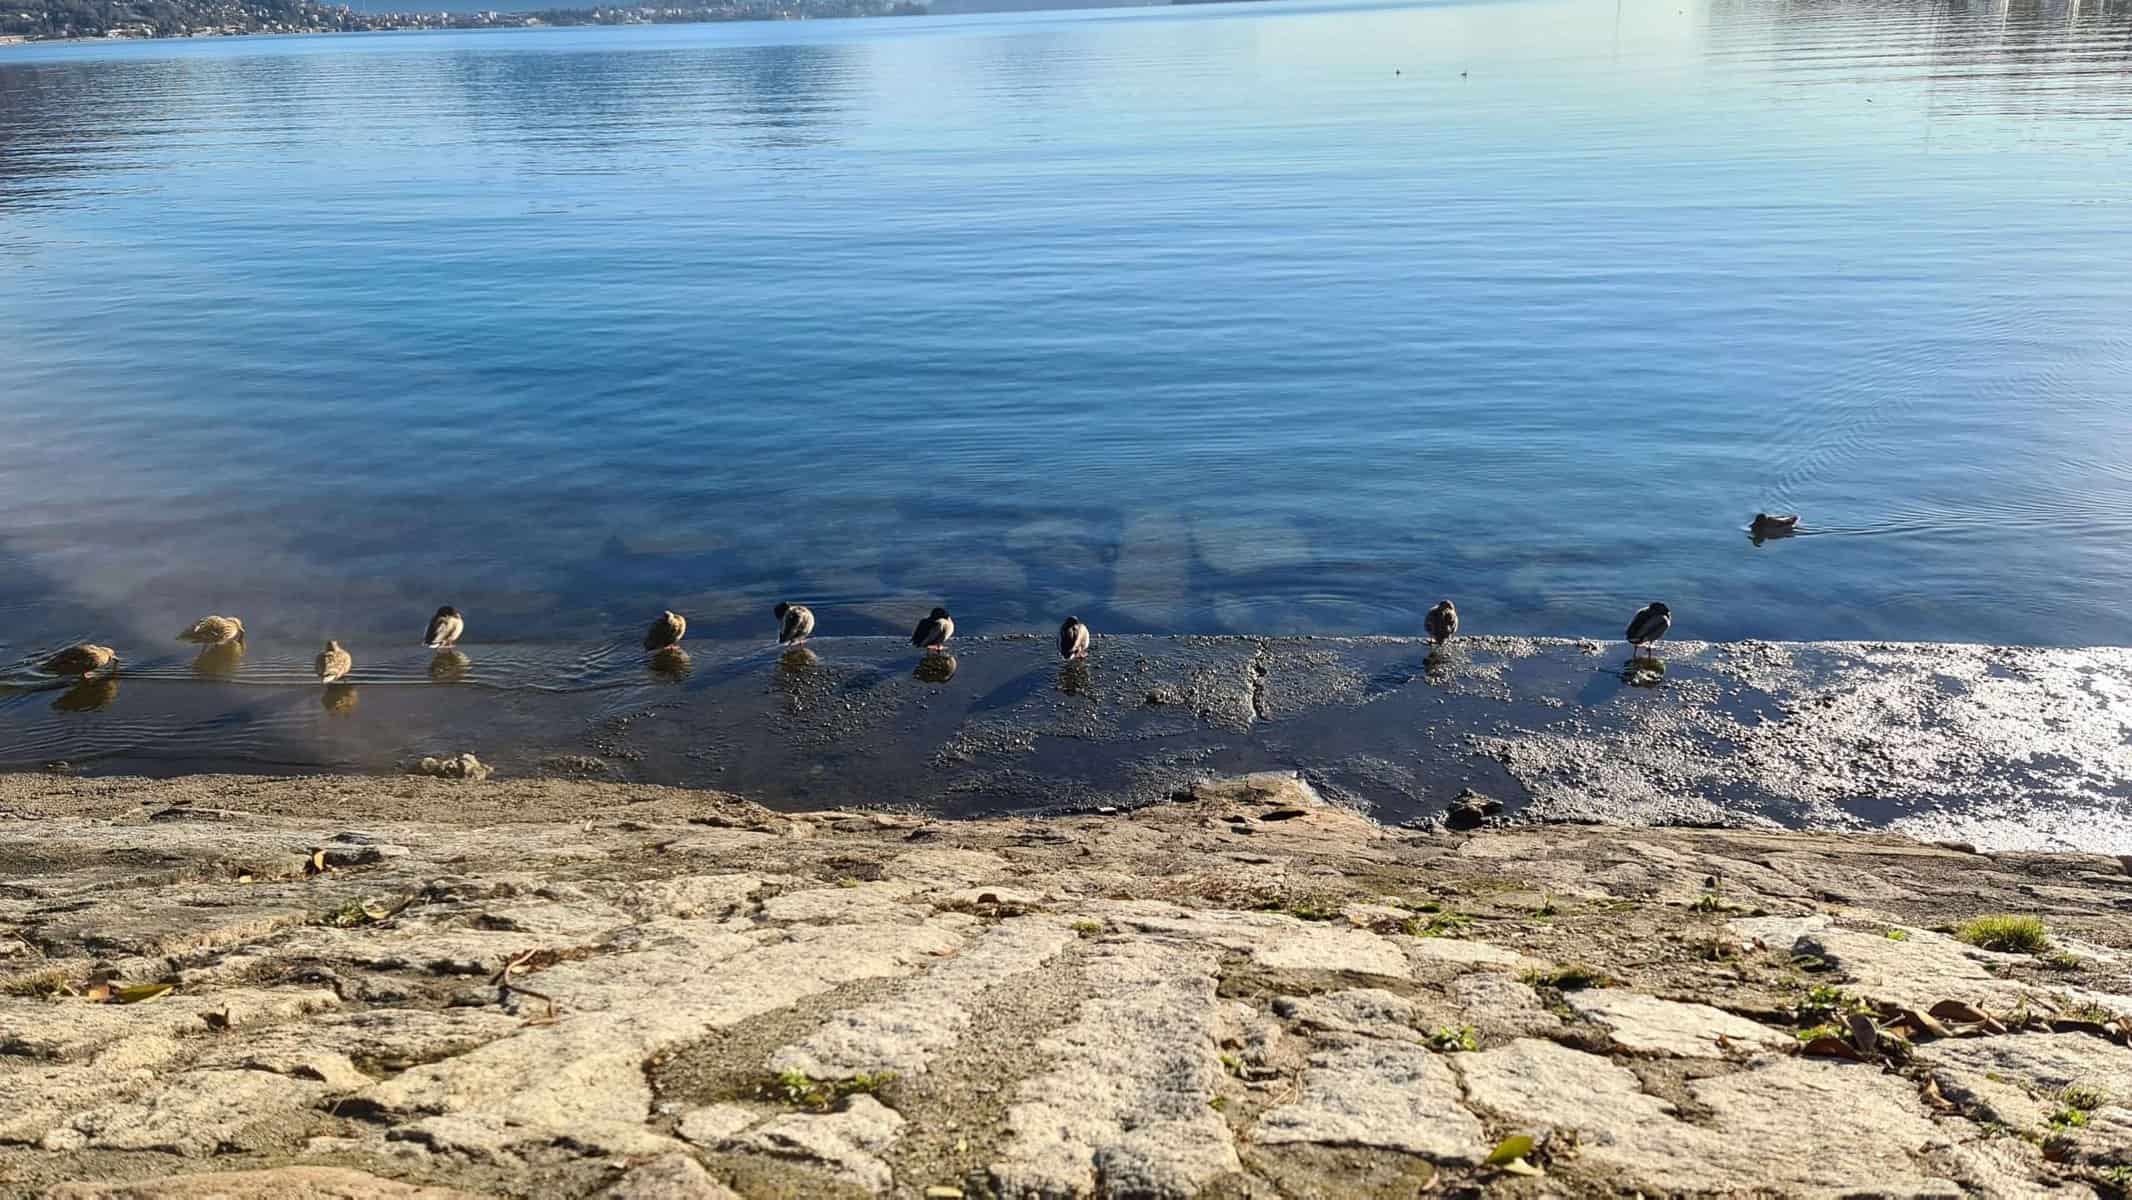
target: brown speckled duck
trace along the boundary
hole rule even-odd
[[[219,615],[209,615],[198,620],[177,636],[177,640],[201,645],[217,645],[244,641],[245,633],[242,621],[238,618]]]
[[[118,659],[116,651],[109,647],[95,644],[81,643],[67,648],[47,658],[40,666],[43,671],[54,675],[82,677],[113,667]]]
[[[1440,600],[1426,615],[1424,623],[1428,635],[1436,645],[1440,646],[1456,635],[1459,625],[1459,615],[1451,600]]]
[[[784,645],[801,645],[812,634],[816,623],[814,615],[807,606],[779,602],[774,609],[774,614],[779,622],[779,644]]]
[[[643,648],[647,651],[655,651],[676,646],[683,640],[687,627],[686,619],[678,613],[668,610],[652,623],[644,637]]]
[[[329,640],[322,651],[315,659],[315,670],[321,682],[330,685],[342,679],[352,671],[353,662],[351,654],[336,640]]]

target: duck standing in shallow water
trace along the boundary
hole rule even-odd
[[[1669,608],[1664,603],[1653,602],[1636,612],[1625,630],[1625,638],[1635,650],[1647,652],[1649,646],[1664,637],[1669,630],[1672,622]]]
[[[1059,635],[1059,648],[1062,659],[1071,660],[1085,659],[1088,654],[1091,638],[1090,629],[1076,616],[1069,616],[1062,624]]]
[[[801,645],[812,633],[816,624],[814,615],[807,606],[778,602],[773,611],[779,623],[779,645]]]
[[[685,635],[687,625],[686,618],[668,609],[652,623],[644,637],[643,648],[647,651],[655,651],[679,645]]]
[[[314,662],[315,670],[321,682],[329,685],[344,678],[352,669],[353,664],[352,655],[335,640],[329,640]]]
[[[218,645],[243,642],[245,637],[244,626],[239,618],[217,615],[210,615],[200,619],[178,635],[177,640],[204,645]]]
[[[67,648],[49,657],[40,664],[40,670],[50,674],[85,678],[94,673],[114,666],[118,657],[114,648],[95,644],[81,643]]]
[[[937,607],[915,627],[911,640],[913,645],[922,647],[930,652],[943,650],[946,642],[953,636],[955,625],[946,608]]]
[[[465,629],[464,619],[455,607],[447,605],[439,608],[433,616],[425,631],[423,643],[426,647],[437,650],[448,649],[454,645]]]
[[[1452,602],[1446,599],[1438,602],[1425,616],[1425,629],[1432,641],[1440,647],[1458,632],[1459,616]]]

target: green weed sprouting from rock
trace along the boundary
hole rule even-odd
[[[1689,907],[1691,911],[1699,913],[1718,913],[1728,911],[1731,907],[1722,897],[1720,892],[1713,890],[1700,895]]]
[[[892,1073],[861,1074],[842,1079],[816,1079],[798,1069],[787,1069],[757,1088],[758,1094],[799,1107],[821,1110],[848,1096],[864,1093],[871,1094],[877,1092],[897,1077]]]
[[[1412,936],[1427,938],[1461,938],[1477,923],[1470,915],[1456,912],[1437,912],[1424,921],[1419,918],[1407,920],[1402,930]]]
[[[1822,1038],[1832,1038],[1842,1042],[1848,1039],[1847,1031],[1835,1025],[1823,1023],[1811,1026],[1797,1031],[1795,1037],[1802,1043],[1809,1043]]]
[[[1974,918],[1957,927],[1954,936],[1961,941],[1987,950],[2018,953],[2042,954],[2051,950],[2053,945],[2043,921],[2032,915],[1998,914]]]
[[[2084,1111],[2091,1111],[2102,1107],[2110,1102],[2110,1095],[2100,1088],[2084,1085],[2070,1085],[2061,1091],[2059,1099],[2069,1109]]]
[[[1863,1011],[1867,1006],[1865,1002],[1834,986],[1823,984],[1810,987],[1805,995],[1794,1007],[1798,1019],[1810,1023],[1818,1024],[1841,1012]]]
[[[2060,950],[2054,950],[2039,957],[2043,965],[2053,970],[2073,972],[2085,970],[2085,961],[2072,953]]]
[[[1531,970],[1520,975],[1521,981],[1532,987],[1548,987],[1563,991],[1612,986],[1613,980],[1602,972],[1580,963],[1569,963],[1545,970]]]
[[[1891,927],[1886,931],[1885,936],[1888,940],[1901,942],[1910,940],[1910,933],[1904,929]]]
[[[1074,922],[1071,927],[1076,934],[1085,937],[1092,936],[1103,932],[1105,927],[1103,922],[1089,919],[1082,919]]]
[[[2083,1128],[2089,1123],[2090,1115],[2087,1110],[2066,1106],[2058,1109],[2048,1118],[2048,1123],[2053,1129],[2062,1131]]]
[[[339,928],[353,928],[374,924],[382,918],[360,901],[349,901],[340,908],[322,918],[322,923]]]
[[[1473,1026],[1437,1027],[1428,1037],[1427,1044],[1434,1050],[1445,1053],[1478,1051],[1479,1047],[1477,1032]]]

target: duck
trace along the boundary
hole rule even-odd
[[[119,656],[113,648],[97,644],[81,643],[62,650],[46,659],[40,666],[43,671],[50,674],[85,678],[93,673],[114,666]]]
[[[1632,618],[1625,631],[1626,640],[1636,649],[1644,650],[1667,634],[1673,621],[1668,606],[1660,602],[1652,602],[1637,612]]]
[[[1796,530],[1800,517],[1796,514],[1771,514],[1758,512],[1751,521],[1750,532],[1757,538],[1783,537],[1792,534]]]
[[[1091,641],[1091,631],[1077,616],[1069,616],[1061,625],[1059,633],[1059,647],[1061,658],[1067,660],[1086,659]]]
[[[451,648],[466,629],[464,618],[455,607],[447,605],[439,608],[430,620],[424,635],[423,644],[428,648],[439,650]]]
[[[1441,646],[1456,634],[1459,626],[1459,615],[1452,601],[1444,599],[1431,608],[1425,616],[1425,629],[1435,645]]]
[[[328,640],[314,662],[315,670],[321,682],[329,685],[344,678],[353,669],[352,655],[336,640]]]
[[[687,627],[686,618],[668,609],[650,625],[642,644],[646,651],[655,651],[676,646],[683,640]]]
[[[772,609],[779,624],[779,635],[778,640],[780,645],[801,645],[811,634],[816,624],[814,615],[807,606],[780,602]]]
[[[179,641],[205,645],[217,645],[243,642],[245,637],[243,622],[238,618],[219,615],[209,615],[198,620],[177,636]]]
[[[953,636],[955,625],[946,608],[934,607],[927,618],[918,623],[911,638],[912,645],[923,647],[930,652],[943,650],[946,642]]]

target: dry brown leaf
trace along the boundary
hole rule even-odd
[[[1857,1050],[1848,1042],[1832,1036],[1821,1036],[1808,1041],[1801,1049],[1801,1053],[1808,1056],[1838,1058],[1854,1061],[1860,1061],[1861,1057]]]
[[[123,1004],[141,1003],[154,1000],[168,994],[174,990],[175,985],[167,983],[152,983],[118,986],[111,989],[112,1002]]]

